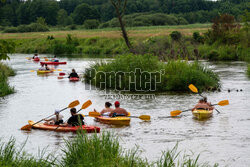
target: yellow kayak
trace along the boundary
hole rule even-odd
[[[45,70],[47,71],[41,70],[37,70],[37,74],[46,74],[54,72],[52,71],[54,70]]]
[[[112,117],[98,116],[100,117],[96,117],[95,120],[102,123],[114,125],[130,125],[130,122],[131,118],[127,117],[120,116],[116,117]]]
[[[193,111],[192,112],[193,116],[199,120],[206,119],[211,117],[213,113],[213,110],[198,109],[197,109]]]

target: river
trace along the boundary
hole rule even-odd
[[[172,110],[192,108],[199,98],[199,96],[191,93],[181,93],[175,94],[171,93],[157,94],[154,99],[138,100],[125,99],[121,100],[121,107],[126,108],[133,115],[138,115],[146,114],[151,116],[151,122],[145,122],[135,118],[131,120],[131,125],[127,127],[115,127],[94,122],[92,117],[86,117],[86,123],[89,125],[95,125],[101,127],[101,130],[113,131],[119,134],[123,147],[128,149],[137,146],[143,150],[142,156],[147,158],[151,161],[157,160],[160,156],[162,151],[173,148],[178,141],[178,150],[189,153],[193,152],[195,156],[200,153],[200,162],[218,163],[223,166],[249,166],[250,164],[250,102],[250,80],[246,75],[246,63],[242,62],[202,62],[218,73],[221,79],[222,88],[221,92],[206,92],[204,93],[212,103],[216,103],[222,100],[229,99],[230,105],[216,108],[222,113],[214,112],[213,117],[205,121],[198,121],[192,118],[191,112],[182,113],[182,118],[166,118]],[[111,101],[112,103],[117,99],[105,99],[99,90],[85,90],[85,83],[79,82],[72,83],[65,79],[57,79],[59,71],[45,77],[39,76],[34,72],[29,71],[38,69],[40,64],[24,59],[33,55],[21,54],[13,54],[7,63],[16,70],[17,75],[9,78],[10,84],[15,87],[16,93],[0,99],[0,135],[3,141],[8,140],[11,136],[15,138],[18,144],[22,143],[27,139],[25,149],[28,153],[37,154],[39,149],[47,148],[48,152],[57,152],[63,145],[65,139],[73,137],[73,133],[59,133],[37,130],[33,130],[29,132],[19,130],[22,126],[26,125],[28,120],[32,120],[37,121],[53,113],[55,109],[61,109],[67,106],[71,102],[78,99],[82,103],[90,99],[93,104],[87,109],[80,112],[86,114],[94,109],[99,111],[103,108],[106,101]],[[70,59],[61,57],[60,61],[67,61],[68,65],[61,65],[56,68],[61,69],[65,72],[69,72],[73,68],[81,73],[94,62],[101,60],[100,58],[78,58]],[[65,118],[69,117],[69,111],[64,111],[63,114]]]

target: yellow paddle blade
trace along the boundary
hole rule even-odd
[[[57,69],[57,71],[62,71],[62,69]]]
[[[30,131],[32,127],[32,125],[28,125],[30,124],[24,126],[20,129],[22,130],[26,130]]]
[[[77,100],[76,100],[72,102],[68,105],[68,108],[73,108],[81,103]]]
[[[227,100],[222,100],[224,101],[221,101],[217,104],[221,106],[229,105],[229,101]]]
[[[198,93],[198,89],[192,84],[191,84],[188,86],[191,91],[195,93]]]
[[[179,110],[174,110],[176,111],[171,111],[170,114],[172,116],[177,116],[183,112]]]
[[[35,72],[35,70],[30,70],[30,72]]]
[[[82,106],[81,109],[85,109],[91,105],[92,104],[91,100],[86,101]]]
[[[150,116],[148,115],[142,115],[138,117],[140,118],[138,119],[149,121],[150,120]]]
[[[89,116],[93,117],[97,117],[101,115],[100,114],[99,112],[89,112]]]

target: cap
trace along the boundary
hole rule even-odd
[[[55,110],[55,114],[59,114],[60,112],[60,110]]]
[[[119,101],[115,101],[114,105],[117,106],[121,105],[120,104]]]

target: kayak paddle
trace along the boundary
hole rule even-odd
[[[43,119],[42,119],[39,121],[31,125],[29,124],[22,127],[21,130],[31,130],[32,126],[33,126],[38,123],[44,120],[44,119],[48,119],[50,117],[54,115],[55,114],[53,114],[49,116]],[[71,102],[68,106],[58,112],[61,112],[67,109],[68,108],[73,108],[78,105],[79,105],[79,101],[78,100],[74,100],[76,101]]]
[[[128,116],[126,117],[133,118],[138,118],[142,120],[149,121],[150,120],[150,116],[148,115],[143,115],[139,116]],[[89,112],[89,115],[86,115],[84,116],[97,117],[102,115],[98,112]]]
[[[172,111],[170,113],[171,116],[177,116],[181,114],[182,112],[186,112],[191,110],[193,109],[189,109],[182,111],[178,110]],[[224,101],[220,101],[219,103],[211,105],[213,106],[218,105],[222,106],[229,105],[229,101],[227,100],[222,100]]]

